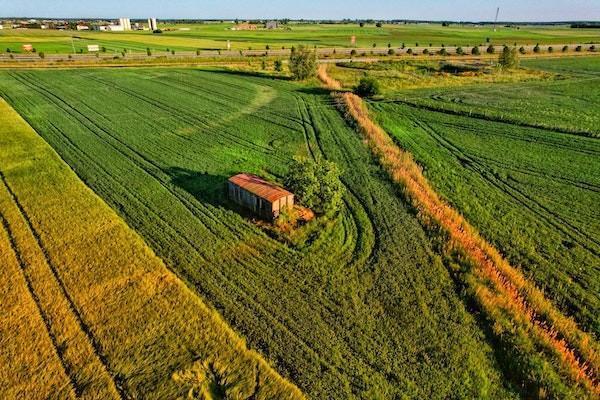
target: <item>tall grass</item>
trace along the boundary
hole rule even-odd
[[[394,181],[401,184],[407,196],[412,202],[420,217],[426,224],[440,229],[446,239],[446,250],[471,267],[461,276],[465,284],[492,325],[492,329],[497,336],[513,347],[509,349],[513,356],[527,359],[532,366],[542,363],[541,371],[555,365],[559,375],[566,377],[576,392],[580,386],[590,396],[600,394],[598,379],[599,360],[597,346],[592,337],[579,329],[573,320],[563,315],[544,297],[543,293],[524,277],[521,272],[509,265],[494,247],[487,243],[463,217],[440,198],[430,186],[419,167],[410,154],[400,149],[382,129],[372,121],[361,98],[351,93],[343,93],[336,96],[348,119],[355,123],[366,139],[367,144]],[[563,387],[553,378],[523,368],[521,378],[543,395],[545,390],[556,391],[555,394],[568,393],[569,389]],[[535,378],[525,375],[532,372],[536,374]],[[326,74],[326,70],[319,75]]]

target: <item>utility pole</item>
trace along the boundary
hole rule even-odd
[[[497,28],[496,30],[498,18],[500,8],[498,7],[497,9],[495,18],[494,23],[494,32],[496,32]]]

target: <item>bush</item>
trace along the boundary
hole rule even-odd
[[[564,47],[563,45],[562,52],[567,52],[569,50],[569,46],[568,45],[565,45]]]
[[[552,46],[549,46],[548,48],[548,52],[551,53],[553,53],[554,49]]]
[[[283,64],[281,60],[275,60],[274,65],[274,70],[277,72],[281,72],[283,69]]]
[[[310,78],[316,75],[316,53],[308,49],[302,45],[297,48],[292,48],[289,61],[289,68],[294,79],[299,80]]]
[[[45,57],[45,53],[43,52],[39,52],[38,54],[41,59],[44,59]]]
[[[407,54],[412,55],[413,53],[412,47],[411,49],[410,47],[407,51]]]
[[[576,47],[575,50],[577,52],[581,52],[582,50],[582,45],[581,47],[580,45]]]
[[[425,55],[429,54],[429,50],[428,49],[424,49],[422,53]]]
[[[447,56],[448,54],[447,50],[445,48],[441,48],[438,52],[439,55],[443,56]]]
[[[389,48],[387,54],[390,55],[395,55],[395,50],[393,48]]]
[[[175,50],[171,50],[171,54],[174,55],[175,55]]]
[[[355,56],[357,55],[357,51],[354,49],[352,49],[350,53],[351,56]]]
[[[162,30],[160,29],[155,29],[157,30],[153,30],[153,34],[162,34]]]
[[[376,25],[376,27],[381,28],[382,27],[382,23],[381,22],[377,22]]]
[[[150,48],[148,48],[146,49],[147,55],[148,56],[152,56],[152,53]]]
[[[373,77],[366,76],[361,78],[358,84],[354,89],[354,93],[359,96],[364,97],[372,97],[381,93],[379,82]]]
[[[197,49],[196,52],[196,56],[200,56],[201,52],[200,49]]]
[[[596,50],[596,49],[595,45],[591,45],[593,46],[590,46],[589,51],[591,52],[595,52]]]
[[[519,49],[519,53],[522,54],[526,54],[526,50],[522,45]]]
[[[464,51],[462,47],[457,47],[456,50],[456,54],[459,55],[463,55],[464,53]]]
[[[480,50],[478,46],[474,46],[472,49],[471,54],[474,55],[480,55]]]
[[[101,48],[101,52],[106,53],[107,50],[106,47],[102,46]]]
[[[325,160],[314,161],[303,158],[298,158],[293,161],[289,168],[289,171],[284,180],[284,185],[293,192],[301,204],[311,209],[318,214],[332,215],[336,213],[341,209],[343,202],[342,198],[344,189],[340,179],[340,171],[335,163]]]
[[[495,52],[495,48],[494,46],[490,44],[487,49],[486,52],[489,54],[494,54]]]
[[[7,48],[6,51],[6,53],[11,53],[11,49],[9,48]]]
[[[499,64],[502,68],[507,69],[511,69],[518,68],[519,64],[519,57],[516,48],[510,48],[507,46],[505,46],[499,58]]]
[[[533,49],[534,54],[535,53],[539,53],[541,52],[541,48],[540,48],[539,44],[536,44]]]

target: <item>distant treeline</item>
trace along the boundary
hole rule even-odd
[[[575,28],[592,29],[600,29],[600,23],[595,22],[593,23],[581,23],[571,24],[571,28]]]

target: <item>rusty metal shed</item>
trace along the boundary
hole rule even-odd
[[[277,185],[267,181],[260,177],[252,174],[242,173],[229,178],[228,183],[228,194],[230,199],[236,203],[252,211],[259,216],[268,219],[274,219],[278,217],[282,209],[286,207],[293,207],[294,203],[294,195],[290,192]]]

